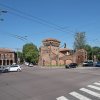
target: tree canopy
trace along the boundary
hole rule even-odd
[[[87,58],[90,60],[94,60],[95,58],[93,57],[95,56],[97,61],[98,59],[100,62],[100,47],[96,46],[92,47],[91,46],[87,44],[87,46],[86,44],[84,48],[87,52]]]
[[[79,49],[83,49],[86,44],[85,32],[79,32],[75,34],[74,47],[75,50]]]
[[[92,47],[90,45],[86,44],[84,48],[87,52],[87,59],[92,60],[93,59],[92,56],[93,56],[92,53]]]
[[[25,61],[30,63],[34,63],[34,64],[38,63],[38,60],[39,52],[36,46],[32,43],[28,43],[24,45],[23,48],[23,56]]]

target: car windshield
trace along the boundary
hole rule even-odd
[[[9,67],[19,67],[16,65],[12,65]]]
[[[100,64],[100,62],[97,62],[97,64]]]
[[[88,61],[86,61],[83,63],[88,63]]]
[[[89,63],[93,63],[91,60]]]

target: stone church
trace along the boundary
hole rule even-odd
[[[84,49],[76,50],[78,51],[74,52],[75,51],[68,48],[64,48],[60,47],[60,43],[61,43],[59,40],[51,38],[46,38],[48,39],[44,39],[43,42],[42,40],[43,46],[40,47],[39,52],[39,60],[38,64],[42,66],[58,66],[68,64],[74,62],[74,63],[78,63],[78,64],[83,62],[87,60],[87,53]]]

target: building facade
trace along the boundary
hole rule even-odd
[[[73,62],[77,63],[81,63],[85,61],[86,59],[87,61],[87,52],[85,50],[81,49],[82,50],[78,50],[75,52],[73,52],[73,50],[66,48],[64,48],[60,47],[60,43],[61,43],[60,41],[52,38],[47,38],[49,39],[45,39],[42,41],[43,45],[43,46],[40,47],[39,52],[39,56],[40,54],[39,59],[39,63],[37,64],[44,66],[46,66],[51,65],[49,66],[58,65],[56,66],[61,65],[63,65],[68,64]]]
[[[4,48],[0,48],[0,65],[10,65],[17,62],[17,56],[15,52],[9,49]]]

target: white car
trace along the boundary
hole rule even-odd
[[[10,65],[12,66],[8,66],[3,69],[3,72],[8,72],[17,71],[17,72],[21,71],[21,67],[18,65]]]

